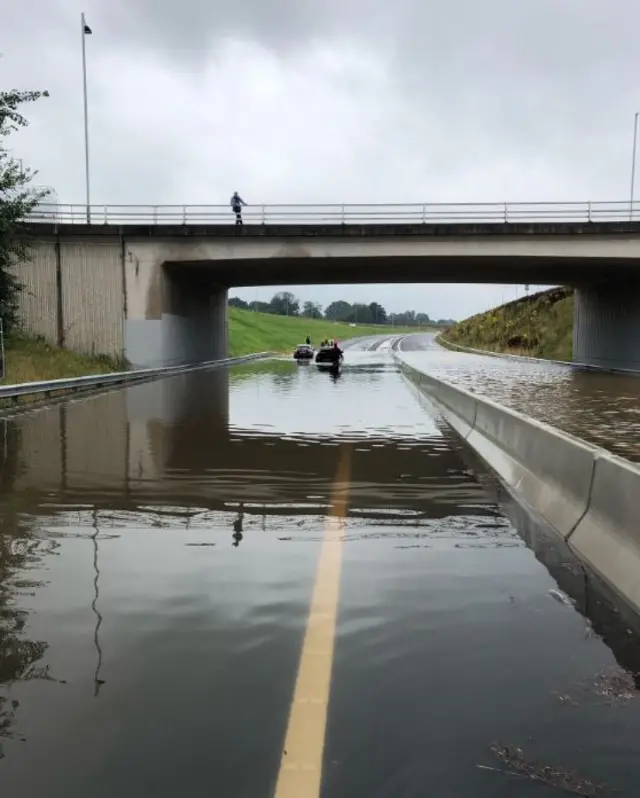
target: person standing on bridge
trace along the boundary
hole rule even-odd
[[[246,202],[240,197],[236,190],[231,197],[230,204],[232,209],[235,214],[236,218],[235,225],[243,225],[242,214],[241,216],[242,206],[246,206]]]

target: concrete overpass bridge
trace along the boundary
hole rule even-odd
[[[28,221],[34,241],[32,261],[20,265],[19,276],[28,289],[22,296],[22,314],[28,330],[71,349],[125,356],[137,367],[223,357],[227,348],[227,289],[255,285],[376,283],[494,283],[567,285],[575,288],[574,359],[606,368],[640,369],[640,204],[587,202],[515,204],[256,206],[245,209],[243,227],[235,226],[228,206],[40,206]]]

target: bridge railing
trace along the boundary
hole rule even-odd
[[[438,224],[485,223],[597,222],[640,220],[640,201],[632,204],[628,201],[594,202],[575,202],[491,203],[355,204],[248,205],[242,210],[243,221],[247,224],[269,225],[348,224]],[[132,225],[136,224],[165,225],[195,224],[208,225],[228,225],[234,223],[234,215],[228,205],[95,205],[43,204],[37,206],[28,216],[28,221],[37,223],[86,224],[89,218],[92,224]]]

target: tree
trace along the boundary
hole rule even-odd
[[[231,297],[228,301],[229,306],[247,310],[249,309],[249,304],[245,301],[238,297]]]
[[[48,92],[22,92],[14,90],[0,93],[0,312],[5,330],[9,330],[17,324],[18,298],[22,286],[16,278],[13,270],[15,263],[28,258],[29,236],[23,222],[29,214],[50,192],[46,189],[30,189],[30,183],[37,172],[28,169],[24,170],[19,160],[10,156],[4,142],[8,135],[28,125],[28,121],[19,111],[20,106],[48,96]]]
[[[291,293],[286,291],[275,294],[270,301],[270,312],[279,315],[294,316],[298,316],[300,312],[300,301]]]
[[[387,324],[387,314],[385,308],[378,303],[373,302],[369,304],[369,308],[371,315],[371,319],[373,323],[378,324]]]
[[[304,317],[314,319],[322,319],[322,306],[318,304],[311,301],[304,302],[302,314]]]
[[[331,303],[325,310],[325,318],[334,321],[348,321],[352,311],[352,306],[346,301],[339,300]]]

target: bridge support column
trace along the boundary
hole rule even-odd
[[[594,286],[575,289],[574,305],[573,358],[576,362],[608,369],[640,370],[640,284],[608,283]]]
[[[143,264],[135,264],[129,284],[129,313],[126,321],[125,342],[125,355],[134,367],[150,367],[180,365],[224,358],[227,354],[227,289],[213,283],[204,270],[187,266],[171,267],[150,263],[143,272]]]

